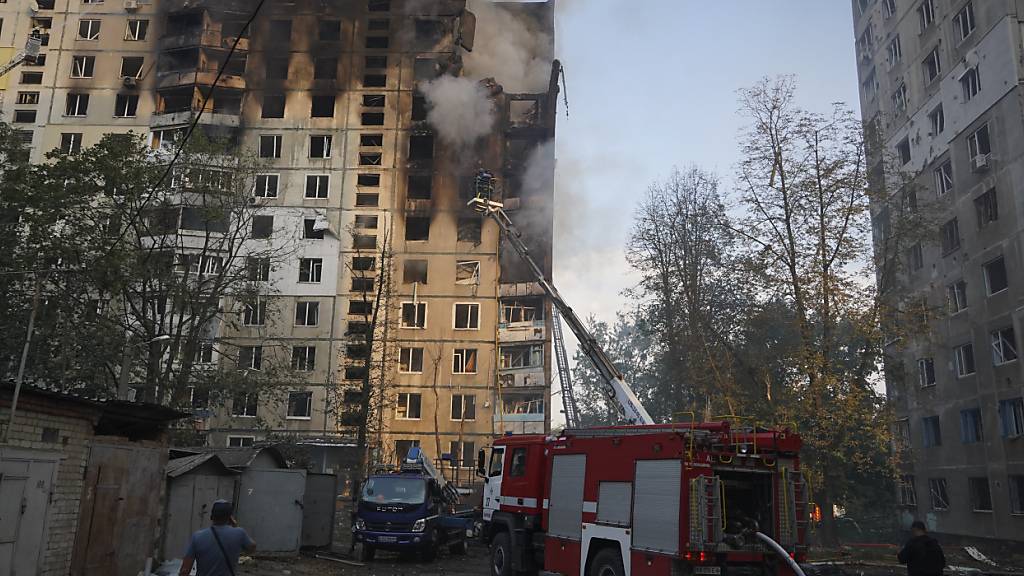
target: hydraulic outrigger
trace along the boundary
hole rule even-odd
[[[499,226],[516,252],[528,265],[537,282],[575,335],[583,352],[587,355],[608,385],[606,396],[616,404],[624,419],[630,424],[654,424],[653,420],[624,378],[604,352],[595,338],[546,277],[531,255],[528,247],[522,239],[522,234],[504,211],[503,204],[492,199],[495,187],[493,174],[485,170],[480,170],[475,179],[475,197],[467,203],[476,211],[491,217]]]

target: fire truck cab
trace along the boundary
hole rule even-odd
[[[609,427],[566,431],[556,438],[537,435],[503,437],[495,441],[489,456],[480,451],[477,473],[485,478],[482,506],[485,540],[491,546],[491,571],[494,576],[541,572],[575,576],[717,575],[790,576],[805,553],[806,499],[799,466],[800,438],[786,431],[733,428],[729,422]]]

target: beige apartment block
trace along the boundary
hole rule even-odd
[[[390,461],[416,443],[434,457],[449,453],[469,467],[477,451],[500,433],[543,433],[548,431],[551,371],[550,304],[517,255],[501,242],[497,225],[466,207],[476,171],[485,168],[497,176],[500,197],[524,233],[537,261],[550,277],[552,265],[553,146],[558,70],[553,64],[553,3],[488,5],[478,14],[462,0],[300,0],[267,2],[248,30],[244,26],[257,2],[237,0],[11,0],[0,3],[0,59],[7,60],[34,27],[44,35],[43,57],[0,78],[0,111],[20,132],[37,162],[53,147],[73,151],[115,131],[145,134],[155,147],[171,147],[209,97],[198,125],[207,134],[228,138],[259,157],[262,164],[255,194],[265,216],[251,241],[286,247],[290,258],[268,271],[267,312],[218,337],[253,346],[229,361],[213,351],[203,361],[256,370],[269,358],[291,363],[303,383],[275,402],[238,397],[221,409],[196,409],[196,423],[211,445],[236,445],[285,436],[330,445],[352,443],[355,433],[351,419],[366,366],[384,366],[388,403],[375,417],[382,431],[370,439],[377,459]],[[481,33],[510,25],[535,33],[543,83],[505,90],[500,67],[481,77],[493,107],[493,127],[469,147],[446,143],[428,117],[430,107],[419,88],[441,74],[464,76],[463,61],[499,39]],[[391,268],[388,351],[370,351],[363,341],[366,301],[375,295],[385,241]],[[312,229],[317,221],[329,224],[324,232]]]

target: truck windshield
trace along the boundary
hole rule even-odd
[[[362,496],[363,501],[383,504],[385,503],[420,504],[425,501],[426,491],[426,482],[422,479],[394,477],[379,477],[368,479],[363,489]]]

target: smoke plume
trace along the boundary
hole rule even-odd
[[[477,16],[475,50],[464,57],[465,75],[477,79],[493,77],[509,92],[541,92],[546,90],[551,68],[551,60],[547,55],[551,48],[552,38],[527,16],[514,13],[511,9],[500,6],[488,0],[469,0],[466,7]]]
[[[470,145],[491,131],[495,120],[493,103],[488,97],[487,90],[477,82],[468,78],[443,75],[434,80],[420,85],[420,90],[424,95],[428,108],[427,120],[434,128],[442,139],[453,146],[462,147]]]

